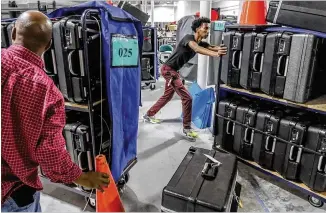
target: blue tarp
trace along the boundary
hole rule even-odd
[[[141,72],[140,63],[138,63],[138,67],[111,67],[111,34],[133,35],[138,36],[139,51],[142,49],[143,37],[142,26],[140,21],[136,19],[128,13],[119,8],[110,5],[102,1],[91,1],[72,7],[58,9],[49,14],[49,18],[54,18],[72,15],[81,15],[87,9],[97,9],[100,11],[101,19],[103,54],[103,60],[106,77],[106,84],[108,97],[109,111],[111,116],[113,129],[112,134],[112,151],[111,172],[116,182],[119,179],[124,169],[130,161],[136,157],[137,139],[139,113]]]
[[[204,90],[200,88],[200,86],[195,82],[190,86],[189,91],[193,99],[192,104],[192,121],[197,128],[203,129],[211,127],[211,123],[212,117],[211,119],[213,105],[215,101],[215,96],[214,89],[212,88],[208,88]]]

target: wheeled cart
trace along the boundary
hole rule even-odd
[[[105,97],[107,97],[105,75],[102,62],[102,45],[97,49],[98,53],[92,52],[93,56],[90,57],[89,45],[94,39],[98,40],[102,40],[101,35],[101,29],[99,21],[99,11],[95,9],[88,9],[80,16],[74,16],[74,21],[78,23],[78,34],[82,39],[78,40],[80,50],[78,54],[79,58],[83,58],[80,69],[75,70],[83,70],[83,91],[85,95],[82,103],[80,103],[73,98],[65,98],[69,101],[65,103],[67,123],[64,129],[63,134],[66,140],[66,147],[71,156],[73,161],[79,165],[84,172],[91,171],[95,171],[95,157],[100,154],[104,154],[110,166],[112,162],[112,125],[114,125],[108,111],[108,102]],[[95,194],[95,190],[86,189],[74,184],[68,185],[50,182],[48,178],[41,172],[40,176],[43,182],[53,184],[58,187],[65,189],[84,196],[90,206],[96,208]],[[129,170],[138,162],[136,157],[130,160],[116,183],[119,189],[123,188],[129,179]],[[94,59],[94,55],[99,55],[98,66],[91,66],[90,60]],[[94,95],[94,79],[92,79],[93,73],[97,73],[96,83],[98,89]],[[94,21],[99,24],[96,30],[89,28],[89,22],[94,25]],[[75,74],[71,72],[67,74]],[[70,70],[72,68],[68,66]]]
[[[325,172],[326,136],[325,122],[326,114],[326,95],[321,96],[303,103],[297,103],[259,92],[254,92],[244,89],[231,87],[225,84],[221,84],[219,80],[216,86],[216,106],[216,110],[214,120],[214,142],[213,149],[226,151],[237,155],[238,160],[248,166],[272,178],[306,194],[310,204],[316,207],[322,207],[326,199],[326,176]],[[262,110],[257,116],[258,117],[255,125],[248,125],[240,120],[234,119],[239,115],[233,115],[233,108],[242,108],[237,104],[233,107],[229,107],[229,111],[222,110],[221,106],[230,105],[230,100],[236,100],[240,97],[249,100],[250,104],[259,102],[259,106],[266,105],[272,107],[273,111]],[[253,159],[242,156],[235,150],[230,150],[230,146],[224,146],[228,142],[220,138],[236,134],[232,132],[232,126],[238,126],[242,128],[248,129],[248,132],[254,132],[253,142],[249,140],[249,133],[246,139],[254,145],[253,153]],[[284,159],[281,171],[277,171],[272,167],[273,161],[276,159],[275,154],[277,148],[277,144],[283,144],[284,148],[282,153],[286,156]],[[318,119],[321,125],[311,125],[305,121],[305,113],[312,115],[310,118],[314,121],[314,114]],[[289,138],[283,137],[278,133],[277,135],[273,128],[279,128],[283,125],[283,130],[288,132]],[[230,26],[229,31],[240,30],[247,30],[251,26]],[[293,113],[304,120],[302,121],[287,115]],[[301,137],[306,137],[305,144],[303,147]],[[218,80],[222,74],[220,66],[218,73]],[[258,148],[256,140],[262,141]],[[282,114],[276,112],[280,109],[284,110]],[[306,174],[300,172],[300,167]],[[236,141],[230,141],[234,144]],[[291,128],[287,129],[290,124]],[[253,29],[248,30],[253,32]]]

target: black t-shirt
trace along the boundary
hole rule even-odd
[[[169,57],[165,63],[165,65],[166,65],[177,71],[186,63],[192,58],[196,55],[196,52],[190,48],[188,44],[189,44],[190,41],[195,41],[194,36],[189,34],[187,35],[185,35],[181,41],[179,43],[177,47],[170,57]],[[206,48],[210,45],[209,44],[201,41],[198,45]]]

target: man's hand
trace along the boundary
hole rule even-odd
[[[107,187],[109,183],[109,175],[104,173],[96,172],[86,172],[88,173],[84,173],[73,183],[83,186],[87,188],[96,189],[97,189],[103,192],[104,191],[102,187]]]
[[[226,54],[227,52],[227,47],[223,46],[225,45],[220,45],[222,46],[217,47],[217,51],[218,57]]]

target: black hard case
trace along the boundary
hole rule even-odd
[[[270,1],[268,12],[266,17],[267,21],[283,25],[312,30],[326,33],[326,1]]]
[[[241,123],[245,125],[246,126],[242,126],[238,124],[235,124],[234,138],[233,147],[234,152],[238,154],[242,157],[249,160],[252,160],[252,155],[254,130],[247,128],[250,127],[255,128],[256,124],[256,122],[257,114],[260,109],[256,104],[251,104],[253,105],[246,105],[248,106],[243,105],[238,107],[237,110],[236,117],[236,121]]]
[[[262,33],[258,33],[252,32],[244,34],[243,51],[242,61],[241,65],[240,84],[243,88],[251,90],[255,90],[260,89],[261,76],[263,63],[266,35],[268,34]]]
[[[151,74],[151,69],[153,69],[153,66],[151,65],[151,61],[149,57],[143,57],[141,60],[141,68],[142,80],[150,80],[152,79]]]
[[[218,117],[218,129],[216,137],[215,136],[216,145],[219,145],[224,149],[228,151],[232,151],[233,149],[234,132],[235,128],[235,123],[231,121],[226,120],[222,118]],[[236,119],[236,112],[238,107],[241,103],[240,101],[236,100],[223,100],[219,102],[218,109],[218,114],[231,119],[234,120]]]
[[[66,148],[70,155],[72,160],[84,171],[89,171],[93,170],[93,158],[92,156],[90,128],[87,126],[79,122],[75,123],[69,123],[65,125],[64,130],[64,136],[66,140]]]
[[[297,180],[300,170],[300,164],[302,153],[302,148],[297,147],[277,140],[275,147],[274,161],[273,168],[285,178],[292,180]],[[304,143],[306,139],[308,127],[310,123],[306,117],[293,117],[289,116],[281,119],[279,130],[278,137],[289,142],[300,146],[304,146]]]
[[[291,44],[291,38],[292,34],[288,33],[271,33],[267,35],[266,39],[264,55],[263,64],[262,74],[260,87],[263,92],[270,95],[274,96],[283,97],[288,66],[289,57]]]
[[[223,40],[224,45],[228,48],[227,54],[223,56],[222,57],[222,62],[221,81],[222,81],[226,84],[233,87],[238,87],[239,85],[240,78],[241,64],[242,59],[243,37],[243,33],[239,32],[231,31],[223,34],[224,39]]]
[[[326,77],[326,68],[324,60],[325,60],[326,48],[326,44],[325,40],[310,34],[297,34],[292,36],[292,41],[286,82],[285,86],[284,99],[290,100],[295,102],[304,103],[310,99],[318,96],[325,93],[326,91],[325,81]]]
[[[154,38],[153,31],[155,30],[153,30],[149,28],[150,29],[143,29],[143,38],[144,36],[143,49],[142,47],[143,52],[153,52],[154,50],[154,41],[153,43]]]
[[[273,165],[274,155],[275,151],[276,139],[268,135],[260,134],[262,133],[255,132],[253,142],[253,160],[263,167],[269,169],[273,169]],[[264,132],[273,136],[277,136],[279,129],[280,121],[284,114],[284,112],[279,110],[270,110],[266,111],[262,111],[257,113],[256,129]]]
[[[53,25],[53,38],[55,50],[57,69],[58,73],[59,87],[65,98],[72,102],[78,103],[87,102],[88,94],[86,91],[87,80],[85,76],[84,62],[83,38],[81,31],[81,24],[79,19],[69,18],[70,17],[62,19]],[[94,97],[97,93],[93,91],[99,88],[100,64],[100,54],[101,49],[100,44],[100,36],[94,36],[95,38],[89,41],[88,46],[89,67],[90,69],[91,86]],[[96,35],[99,31],[99,27],[96,21],[87,20],[88,35]]]
[[[7,30],[7,26],[8,28],[9,23],[3,22],[1,24],[1,48],[5,48],[9,47],[9,40]]]
[[[301,168],[299,177],[301,181],[313,190],[317,191],[322,192],[326,191],[326,157],[319,155],[307,152],[308,151],[303,151],[302,158],[300,165]],[[326,154],[326,125],[315,125],[308,128],[308,132],[307,139],[305,144],[305,148],[318,152],[324,155]]]
[[[167,185],[163,190],[162,197],[162,211],[187,212],[205,212],[210,211],[219,212],[230,211],[230,210],[234,195],[234,189],[236,184],[237,168],[237,161],[235,156],[231,154],[218,151],[202,149],[201,148],[191,147],[171,179]],[[211,162],[202,154],[208,154],[217,160],[222,163],[218,168],[217,176],[213,179],[207,180],[201,174],[202,171],[206,162]]]

